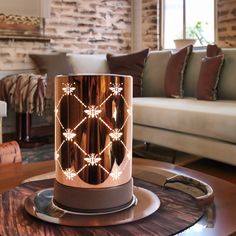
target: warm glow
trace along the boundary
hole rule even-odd
[[[71,141],[76,135],[77,134],[73,133],[71,129],[66,129],[66,132],[63,132],[63,134],[67,141]]]
[[[111,87],[110,88],[111,92],[112,90],[113,95],[120,95],[120,93],[123,89],[124,88],[120,87],[120,84],[116,83],[111,85],[113,86]]]
[[[121,135],[122,137],[122,132],[119,132],[119,129],[114,129],[112,133],[109,134],[109,136],[113,139],[111,140],[116,141],[120,140]]]
[[[67,83],[63,89],[62,87],[62,89],[66,95],[71,95],[76,88],[74,87],[72,87],[72,85]]]
[[[122,173],[122,170],[121,172],[118,167],[114,168],[113,172],[109,174],[112,176],[113,180],[118,180]]]
[[[98,116],[101,112],[102,111],[93,105],[91,106],[89,106],[88,109],[87,108],[84,112],[88,115],[89,118],[97,118]]]
[[[76,176],[84,169],[89,166],[98,166],[105,172],[111,176],[114,181],[118,180],[122,174],[123,170],[131,159],[132,156],[128,149],[124,143],[121,139],[123,133],[121,131],[125,126],[129,118],[132,114],[132,109],[128,104],[124,97],[121,93],[123,89],[119,83],[111,84],[111,87],[109,89],[111,92],[99,106],[91,105],[88,106],[85,104],[73,93],[76,89],[72,84],[67,83],[62,89],[64,93],[56,105],[55,112],[56,118],[64,132],[62,133],[65,138],[59,146],[58,150],[55,154],[55,158],[58,164],[65,176],[67,180],[72,180]],[[111,141],[98,153],[87,153],[76,141],[76,130],[89,118],[97,119],[103,124],[111,131],[109,135],[111,137]],[[120,96],[124,101],[127,107],[127,111],[128,115],[123,123],[122,127],[113,129],[101,118],[102,111],[101,107],[113,96]],[[73,96],[84,108],[84,112],[87,116],[82,119],[75,127],[65,128],[62,124],[58,115],[59,112],[58,109],[62,100],[63,96]],[[73,168],[68,168],[64,171],[60,162],[60,150],[64,143],[68,142],[73,140],[73,143],[85,156],[84,160],[86,164],[82,168],[76,172]],[[102,154],[112,145],[113,141],[119,141],[124,147],[127,153],[127,158],[125,158],[126,162],[122,170],[117,165],[110,173],[103,165],[99,164],[102,159]],[[113,119],[117,112],[116,110],[113,114]]]
[[[89,164],[87,165],[95,166],[93,165],[97,166],[98,162],[102,159],[96,154],[92,153],[90,154],[89,154],[87,158],[84,158],[84,160]]]

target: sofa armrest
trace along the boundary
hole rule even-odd
[[[4,101],[0,101],[0,143],[2,143],[2,117],[8,116],[7,115],[7,103]]]

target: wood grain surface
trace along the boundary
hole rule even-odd
[[[170,235],[178,232],[194,224],[203,214],[204,210],[198,207],[195,200],[188,194],[172,189],[165,189],[157,185],[137,179],[135,179],[135,185],[143,187],[152,191],[157,194],[161,201],[161,208],[152,215],[144,219],[132,223],[115,226],[103,227],[67,227],[44,222],[37,219],[29,215],[25,210],[23,204],[27,196],[29,196],[36,191],[53,186],[53,179],[48,180],[42,180],[23,184],[0,195],[0,235],[19,236],[17,235],[27,236],[58,235],[56,236],[65,235],[136,235]]]

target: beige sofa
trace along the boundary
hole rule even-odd
[[[222,51],[225,55],[225,62],[222,71],[218,91],[219,99],[216,101],[201,101],[196,99],[195,95],[201,62],[201,58],[205,55],[205,51],[197,51],[193,52],[188,65],[185,78],[184,89],[185,98],[179,99],[168,98],[164,97],[164,75],[168,60],[169,52],[155,52],[150,54],[145,67],[144,76],[143,92],[144,98],[134,98],[134,138],[167,147],[177,150],[198,155],[230,164],[236,165],[236,49],[226,49]]]
[[[201,58],[205,56],[205,51],[193,51],[187,68],[184,86],[184,90],[185,98],[181,99],[168,98],[164,97],[164,82],[165,72],[170,53],[170,51],[161,51],[151,52],[145,66],[143,78],[143,97],[133,99],[133,137],[135,139],[159,145],[181,151],[205,157],[233,165],[236,165],[236,49],[224,49],[225,59],[225,63],[222,72],[218,91],[219,99],[216,101],[203,101],[195,99],[195,95],[201,62]],[[86,55],[72,54],[67,56],[71,65],[73,73],[109,73],[105,55]]]

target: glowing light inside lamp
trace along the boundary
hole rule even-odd
[[[132,156],[124,142],[120,139],[123,135],[122,131],[127,123],[129,118],[132,116],[132,110],[124,97],[121,93],[123,91],[122,84],[118,83],[111,83],[109,89],[110,92],[99,105],[85,105],[81,100],[76,94],[76,88],[74,83],[65,83],[62,88],[62,96],[58,99],[58,103],[56,104],[55,113],[56,118],[61,127],[64,132],[62,132],[64,138],[57,149],[55,155],[55,159],[67,180],[72,180],[83,170],[87,167],[92,166],[96,166],[100,167],[102,171],[111,176],[113,181],[118,180],[121,176],[129,161],[131,160]],[[76,130],[88,119],[96,119],[107,127],[110,131],[109,136],[110,136],[110,140],[102,150],[98,153],[87,153],[76,141]],[[59,117],[58,112],[62,100],[64,96],[70,96],[75,98],[78,103],[84,107],[84,113],[86,116],[81,119],[74,127],[64,127]],[[120,128],[112,128],[102,117],[102,106],[114,96],[120,96],[126,106],[127,115],[125,120]],[[78,150],[84,154],[84,165],[77,171],[70,167],[65,170],[63,170],[60,159],[60,150],[64,144],[73,141],[73,143]],[[124,165],[120,168],[115,162],[115,166],[110,171],[105,168],[101,163],[102,155],[106,150],[110,148],[113,142],[120,142],[123,146],[126,151],[126,156]],[[113,114],[113,119],[117,114],[116,107]]]
[[[114,181],[118,180],[120,177],[122,173],[122,171],[119,171],[121,170],[117,167],[115,168],[114,168],[113,172],[109,174],[112,176],[112,177]]]
[[[66,129],[65,133],[64,131],[63,134],[67,141],[71,141],[76,135],[77,134],[73,133],[71,129]]]
[[[108,88],[112,91],[113,95],[120,95],[120,93],[123,89],[124,88],[120,87],[121,85],[117,83],[113,84],[112,83],[112,87]]]
[[[93,166],[98,164],[98,162],[102,159],[96,154],[93,153],[89,154],[87,158],[84,158],[84,159],[88,164],[89,165]]]
[[[99,108],[94,106],[94,105],[90,106],[89,105],[88,110],[87,108],[84,112],[88,115],[89,118],[97,118],[98,116],[101,112],[101,110],[97,109]]]
[[[64,88],[61,89],[65,92],[66,95],[71,95],[76,88],[75,87],[71,87],[74,85],[67,83]]]
[[[77,171],[76,173],[72,168],[70,168],[66,169],[64,172],[63,170],[65,177],[66,175],[66,179],[71,180],[77,175]]]
[[[115,129],[111,131],[113,132],[108,135],[112,138],[113,141],[117,141],[121,139],[120,138],[122,135],[122,131],[121,133],[119,129]]]

